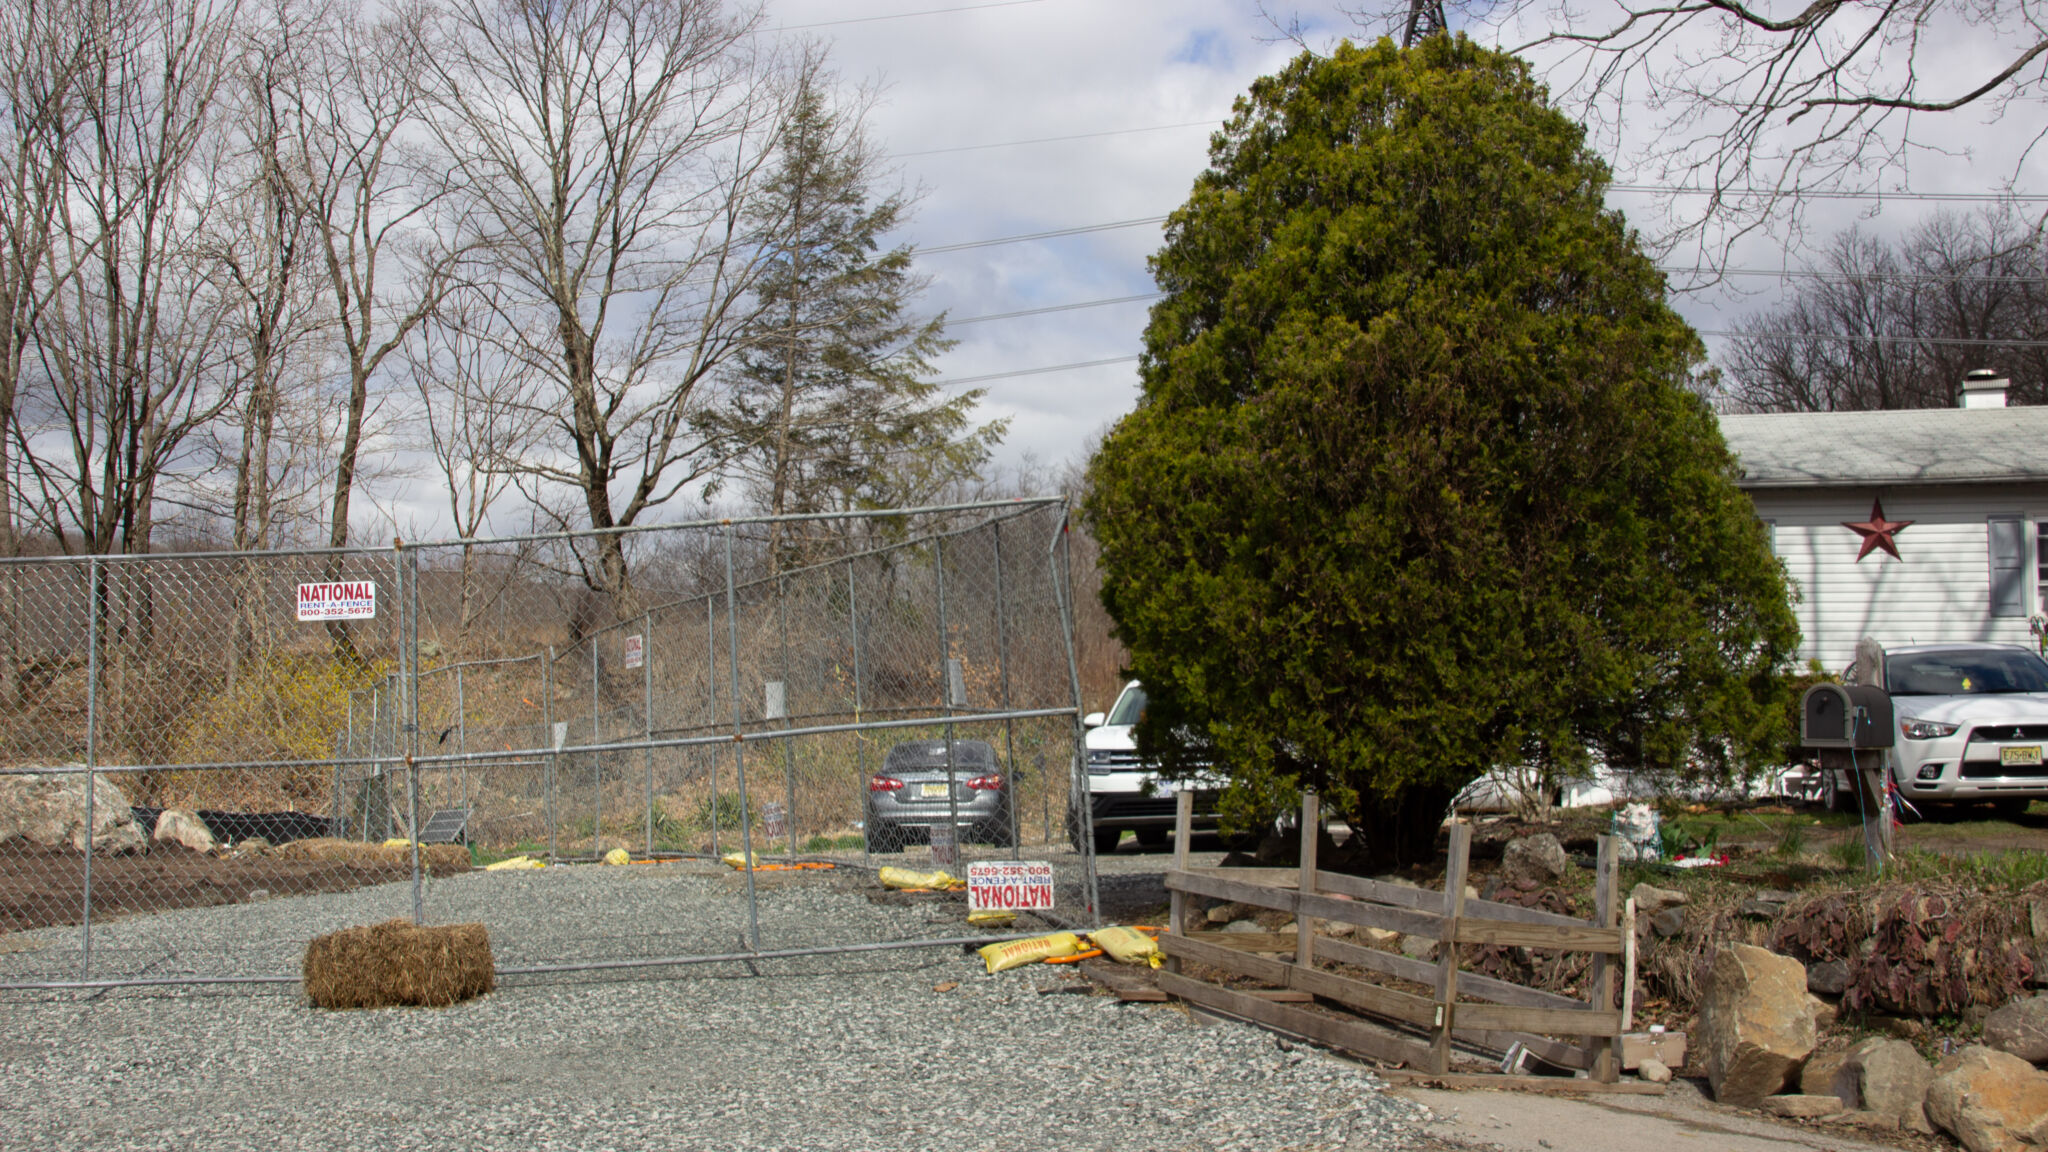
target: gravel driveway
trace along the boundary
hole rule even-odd
[[[1389,1095],[1362,1069],[1237,1025],[1201,1023],[1173,1005],[1123,1005],[1110,998],[1036,994],[1064,977],[1038,966],[987,977],[978,958],[951,949],[820,958],[695,967],[655,977],[507,978],[494,995],[449,1009],[328,1013],[305,1007],[295,988],[134,990],[88,995],[7,994],[0,1046],[0,1146],[105,1149],[807,1149],[1171,1149],[1402,1148],[1427,1145],[1419,1106]],[[688,868],[587,868],[461,876],[437,882],[428,901],[433,920],[484,919],[505,963],[598,939],[614,954],[717,951],[745,921],[731,878]],[[191,940],[209,931],[285,942],[402,908],[401,891],[367,890],[165,914],[107,925],[109,951],[138,957],[167,939]],[[760,893],[764,948],[846,937],[850,925],[877,941],[955,934],[957,911],[870,902],[849,877],[779,881]],[[273,972],[277,944],[247,962]]]

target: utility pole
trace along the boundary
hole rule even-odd
[[[1404,48],[1410,48],[1427,36],[1447,32],[1447,25],[1442,0],[1410,0],[1409,11],[1402,43]]]

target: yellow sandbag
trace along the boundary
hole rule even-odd
[[[999,927],[1014,924],[1016,917],[1015,911],[1007,910],[986,909],[970,912],[967,918],[968,925],[986,927]]]
[[[520,855],[485,866],[483,870],[488,871],[523,870],[545,868],[545,862],[525,855]]]
[[[405,838],[390,838],[383,842],[382,846],[388,848],[404,848],[411,846],[411,841]]]
[[[626,865],[631,863],[630,854],[623,848],[615,848],[604,854],[603,863],[607,865]]]
[[[721,861],[733,869],[743,871],[748,870],[749,860],[746,852],[732,852],[721,857]]]
[[[885,888],[900,889],[922,889],[947,890],[966,887],[965,881],[942,870],[930,872],[919,872],[885,865],[878,871],[878,878]]]
[[[1156,940],[1128,927],[1111,927],[1092,932],[1088,938],[1097,947],[1102,949],[1112,958],[1120,963],[1131,964],[1146,964],[1155,968],[1162,966],[1162,958]]]
[[[1060,932],[1041,937],[991,944],[978,950],[990,974],[1031,963],[1038,963],[1056,957],[1072,956],[1083,950],[1080,938],[1072,932]]]

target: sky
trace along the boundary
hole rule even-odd
[[[842,79],[881,87],[868,127],[920,200],[914,219],[892,239],[917,247],[919,268],[932,279],[924,307],[947,313],[957,345],[938,362],[940,379],[987,390],[980,411],[1012,422],[996,463],[1057,465],[1081,457],[1092,438],[1132,408],[1137,395],[1135,363],[1148,302],[1137,300],[999,319],[985,317],[1138,296],[1154,291],[1145,262],[1162,237],[1156,221],[1183,201],[1206,161],[1209,136],[1253,79],[1280,68],[1301,46],[1281,39],[1251,0],[768,0],[766,27],[828,43]],[[1963,115],[1944,127],[1950,155],[1922,157],[1904,178],[1915,192],[1977,193],[2010,174],[2033,175],[2039,162],[2019,151],[2037,130],[2040,104],[2026,101],[1995,113]],[[1713,333],[1783,298],[1789,284],[1776,278],[1748,276],[1673,301],[1695,327]],[[1889,235],[1938,209],[1970,210],[1969,202],[1844,200],[1816,203],[1805,235],[1820,239],[1853,223]],[[1797,266],[1805,255],[1797,244],[1764,232],[1737,246],[1729,263],[1746,269]],[[1301,19],[1313,46],[1354,27],[1332,4],[1276,1],[1269,8]],[[1647,233],[1664,226],[1655,197],[1618,191],[1609,200]],[[1963,32],[1933,57],[1936,67],[1966,70],[1982,60],[1985,47]],[[1620,138],[1602,142],[1626,182],[1625,155],[1650,120],[1624,117]],[[1144,220],[1142,224],[1001,244],[978,242]],[[1515,34],[1465,23],[1452,22],[1490,43]]]

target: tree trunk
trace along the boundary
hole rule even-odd
[[[1456,791],[1440,785],[1411,786],[1393,798],[1361,797],[1360,810],[1348,819],[1355,832],[1345,854],[1346,870],[1367,873],[1379,873],[1435,861],[1437,840],[1446,811]]]

